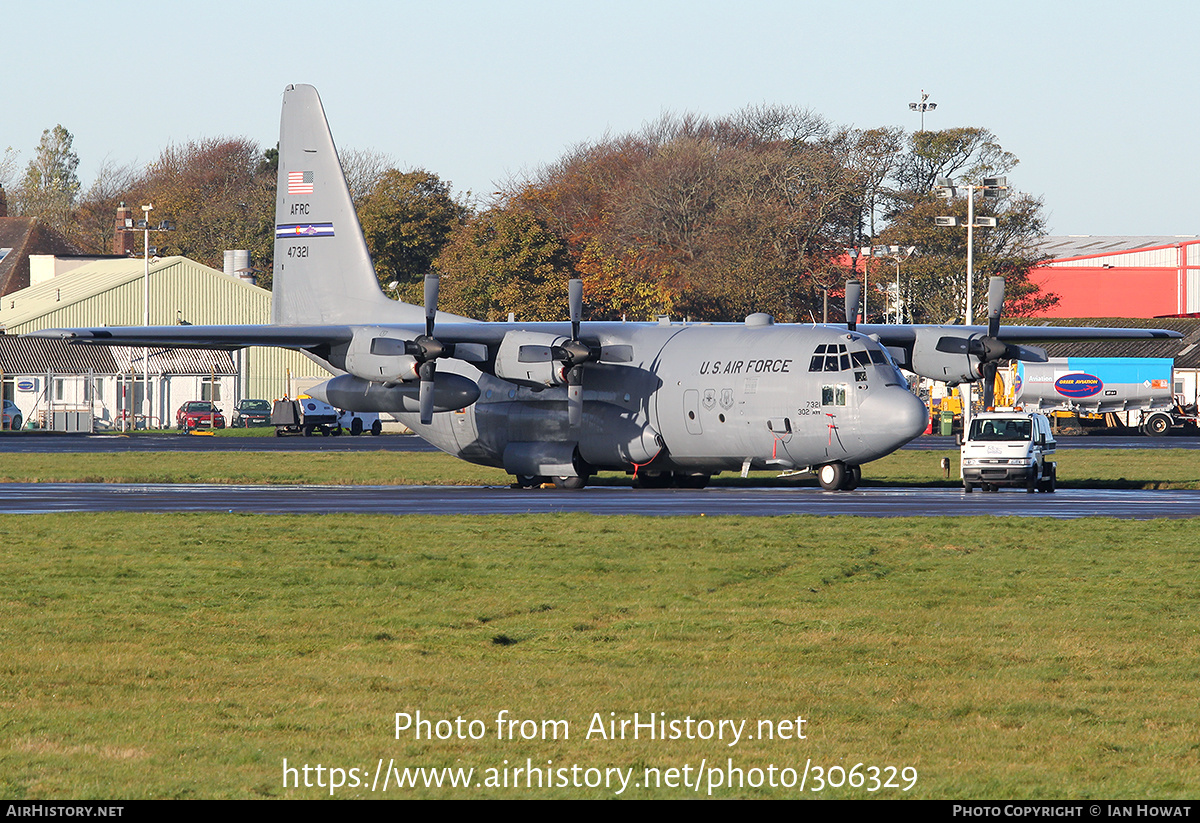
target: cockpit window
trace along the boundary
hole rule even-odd
[[[821,344],[816,346],[809,367],[809,372],[834,372],[865,368],[870,365],[894,366],[882,348],[874,347],[848,350],[845,344]]]

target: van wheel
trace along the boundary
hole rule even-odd
[[[968,481],[964,479],[962,483],[963,487],[965,493],[969,494],[973,492],[974,488],[973,484]]]
[[[363,430],[363,424],[361,419],[357,417],[354,417],[350,427],[350,432],[352,436],[358,436],[362,434]]]
[[[1047,475],[1039,485],[1039,491],[1046,493],[1054,493],[1056,490],[1056,464],[1050,464],[1045,468],[1048,470]]]
[[[382,426],[380,420],[376,419],[372,424],[371,429],[371,436],[379,436],[382,432]]]

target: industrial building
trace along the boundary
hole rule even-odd
[[[1200,315],[1200,236],[1072,236],[1044,238],[1038,249],[1050,259],[1031,270],[1031,280],[1045,292],[1057,294],[1060,302],[1041,316],[1060,318],[1095,317],[1145,318]]]
[[[29,270],[30,287],[0,297],[0,324],[8,337],[0,347],[4,398],[15,401],[29,421],[40,419],[55,405],[79,409],[89,403],[98,419],[116,426],[125,415],[142,416],[142,386],[149,384],[148,422],[151,427],[171,425],[176,408],[189,399],[212,399],[229,418],[237,400],[247,398],[271,399],[298,392],[330,375],[298,351],[258,347],[231,353],[163,349],[115,348],[107,353],[74,351],[93,347],[16,340],[11,336],[47,328],[142,325],[148,295],[150,325],[199,324],[264,324],[269,322],[271,292],[181,256],[150,260],[148,286],[144,259],[124,257],[108,258],[31,255]]]

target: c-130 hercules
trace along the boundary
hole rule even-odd
[[[83,343],[231,349],[261,345],[300,349],[336,375],[309,393],[345,410],[392,412],[432,445],[470,462],[503,468],[528,486],[550,479],[561,488],[582,488],[596,471],[631,471],[640,487],[701,487],[718,472],[754,469],[812,470],[826,490],[855,489],[864,463],[884,457],[923,432],[930,418],[897,366],[949,384],[977,381],[1001,359],[1045,360],[1044,351],[1018,344],[1033,339],[1155,338],[1174,335],[1163,330],[999,327],[1004,279],[993,278],[988,326],[780,325],[763,313],[736,324],[582,322],[582,286],[578,280],[569,282],[569,323],[478,322],[436,310],[438,279],[426,279],[424,308],[386,298],[379,288],[317,91],[310,85],[294,85],[284,90],[280,135],[272,323],[255,326],[120,327],[40,331],[35,334]],[[847,287],[847,318],[857,318],[860,286],[852,280]]]

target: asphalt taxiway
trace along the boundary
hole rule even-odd
[[[868,516],[872,517],[993,515],[1069,519],[1098,516],[1126,519],[1182,518],[1200,516],[1200,490],[1163,491],[1063,489],[1054,494],[1028,494],[1020,490],[970,494],[954,488],[861,488],[854,492],[826,492],[818,488],[746,488],[714,487],[703,490],[637,490],[626,487],[595,487],[572,492],[551,489],[521,490],[504,487],[354,486],[244,486],[193,484],[12,483],[0,485],[0,513],[108,512],[214,512],[288,514],[508,514],[582,512],[611,515],[692,516],[774,516],[796,514]]]
[[[100,512],[104,511],[167,512],[446,514],[500,514],[571,512],[653,515],[737,515],[766,516],[792,514],[849,515],[877,517],[997,515],[1066,518],[1105,516],[1128,519],[1200,517],[1200,491],[1061,489],[1055,494],[1027,494],[1020,490],[966,495],[960,488],[906,488],[865,486],[856,491],[831,493],[812,486],[763,488],[717,486],[702,490],[637,490],[622,486],[597,486],[578,491],[520,490],[503,487],[335,486],[248,486],[181,484],[0,483],[0,513]],[[0,453],[35,452],[51,453],[205,451],[228,452],[434,451],[433,447],[414,436],[393,435],[353,437],[226,437],[170,435],[62,435],[24,433],[0,436]],[[1059,449],[1094,448],[1200,448],[1200,437],[1063,437]],[[904,448],[940,451],[956,448],[951,437],[923,436]]]

